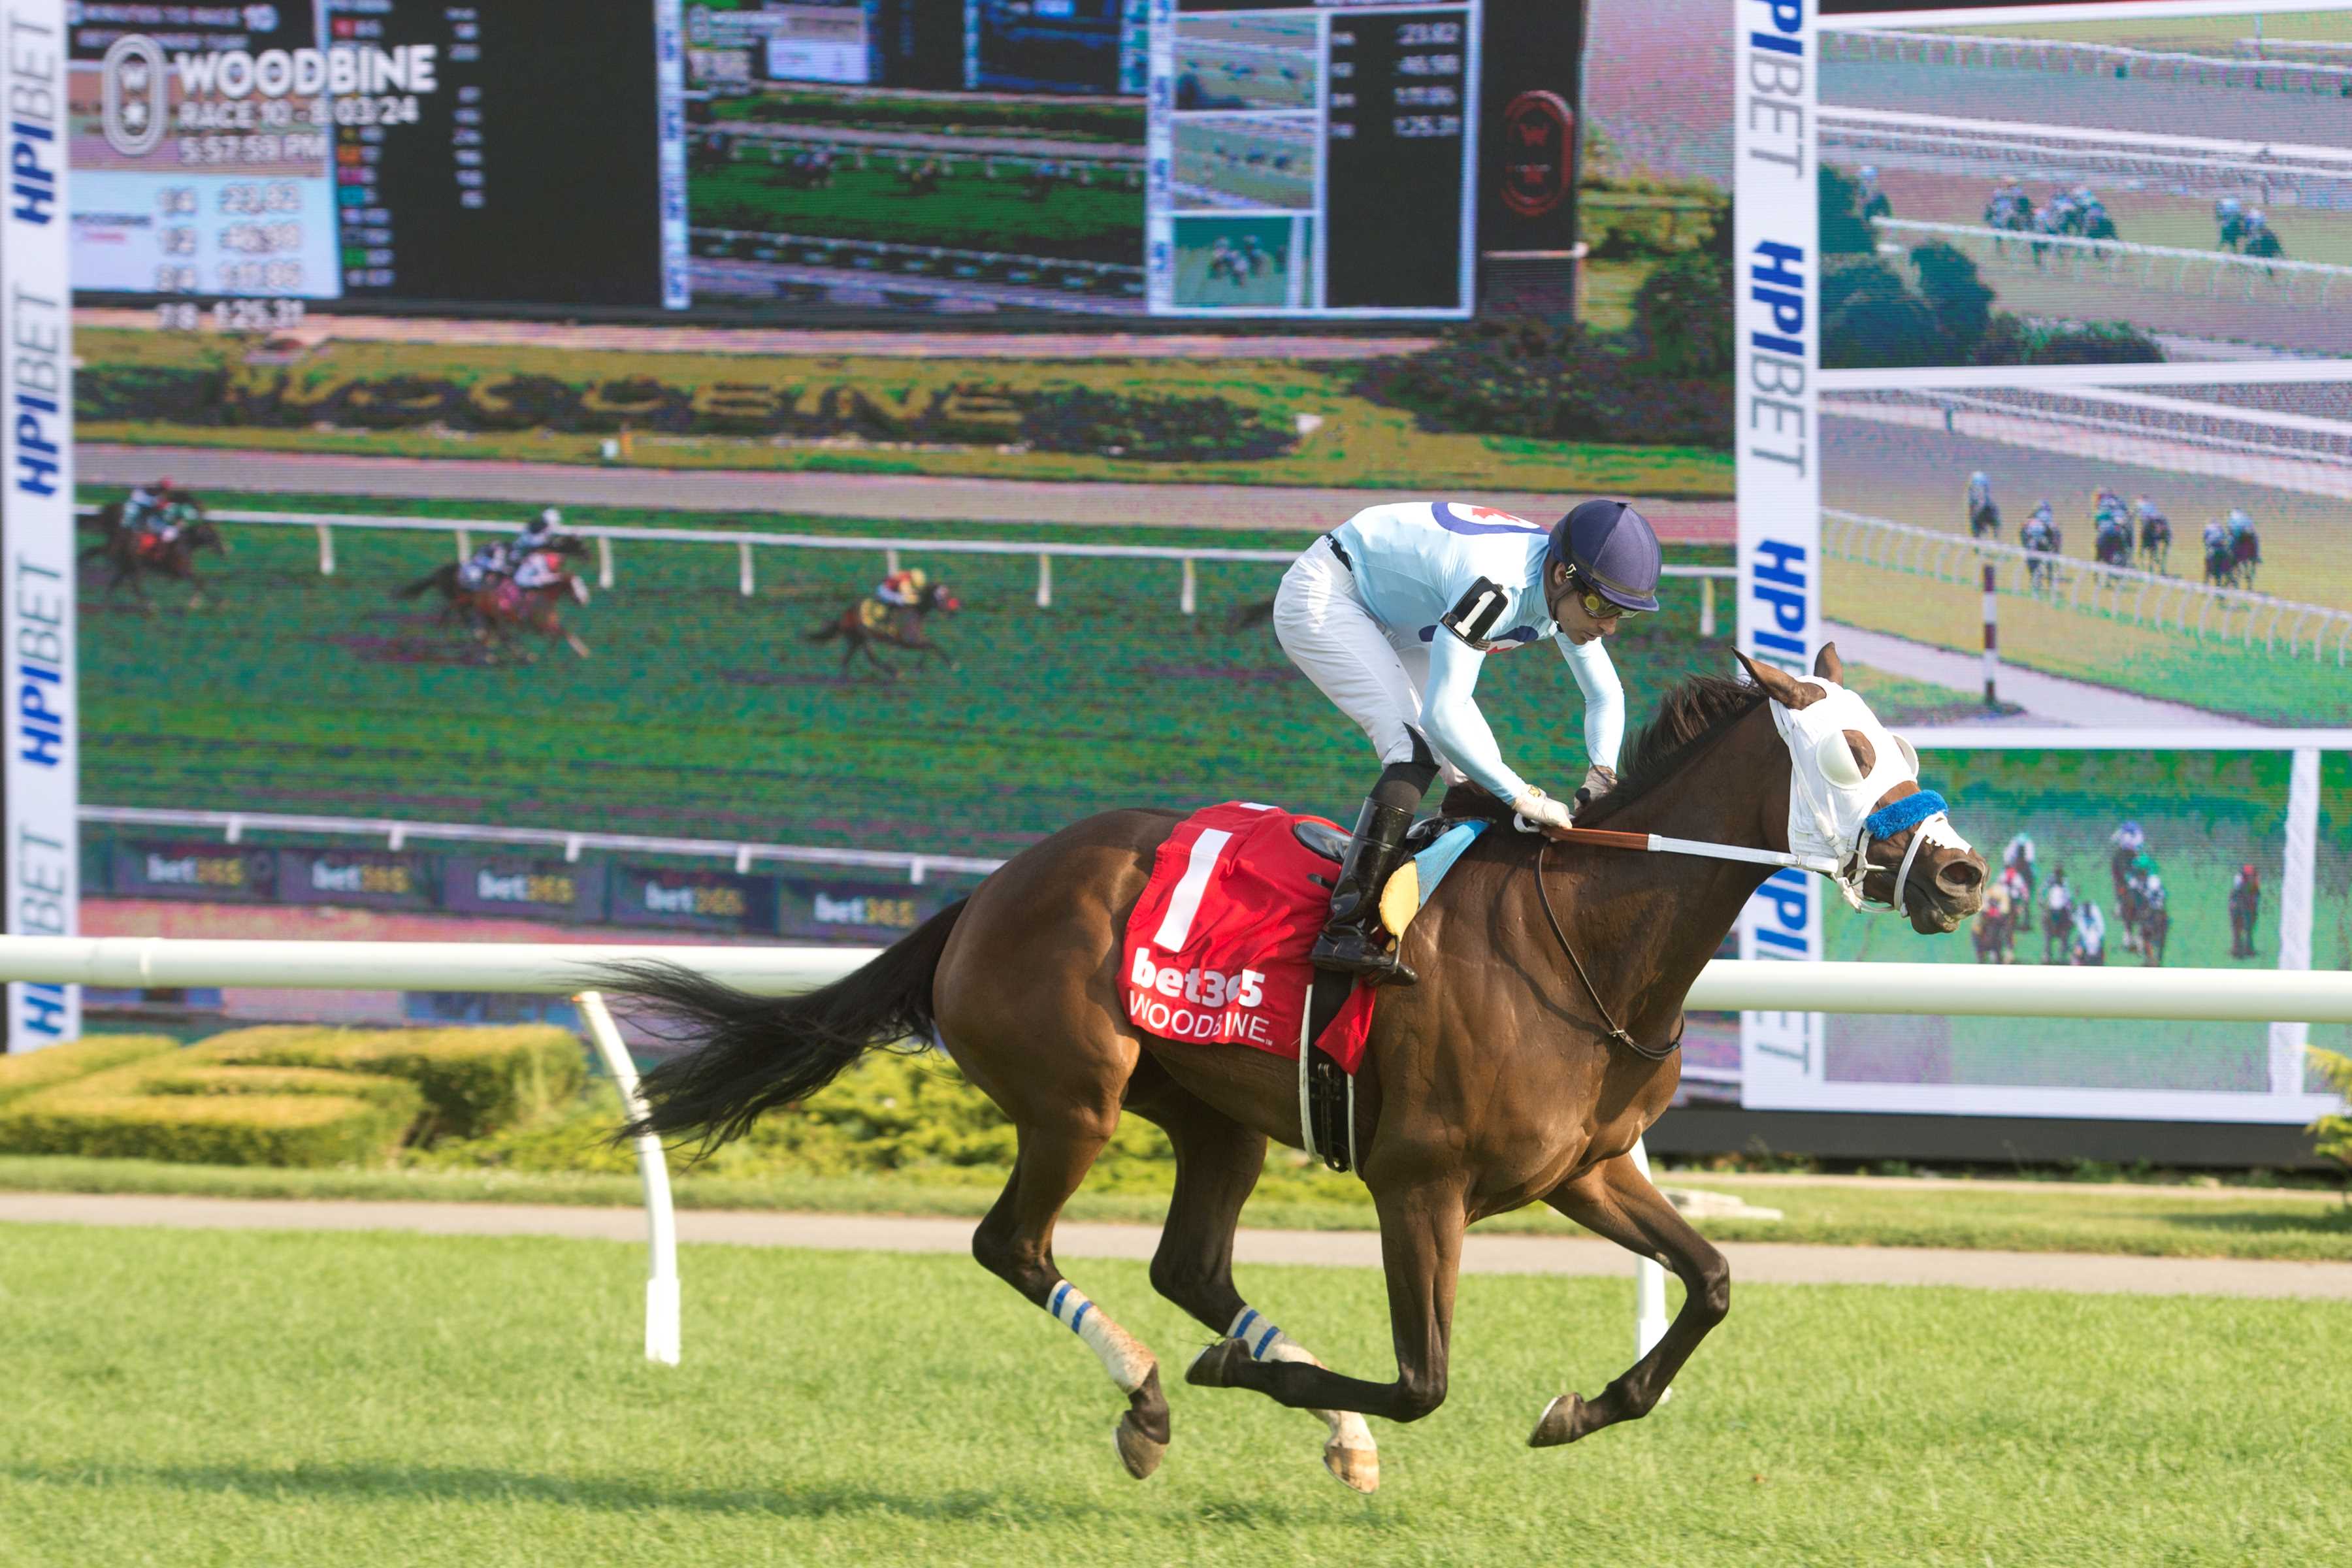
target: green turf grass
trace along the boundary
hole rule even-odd
[[[1625,1362],[1630,1281],[1472,1278],[1461,1283],[1448,1404],[1411,1428],[1380,1424],[1385,1489],[1361,1500],[1320,1472],[1318,1423],[1244,1392],[1190,1390],[1173,1373],[1206,1334],[1149,1290],[1141,1266],[1086,1261],[1076,1279],[1165,1359],[1174,1439],[1160,1474],[1139,1486],[1118,1468],[1106,1438],[1121,1403],[1081,1346],[967,1259],[688,1247],[685,1365],[660,1369],[638,1359],[641,1248],[555,1240],[40,1229],[11,1230],[11,1453],[0,1473],[0,1553],[29,1568],[126,1563],[278,1565],[657,1563],[1549,1564],[1589,1558],[1719,1567],[1800,1563],[2305,1564],[2332,1559],[2352,1524],[2338,1463],[2352,1438],[2338,1351],[2352,1317],[2345,1304],[1853,1288],[1736,1288],[1733,1310],[1656,1415],[1558,1453],[1520,1447],[1542,1403],[1566,1387],[1593,1392]],[[1369,1271],[1253,1268],[1242,1275],[1252,1298],[1338,1366],[1379,1377],[1391,1365],[1380,1284]]]
[[[726,167],[696,174],[689,182],[689,210],[696,225],[761,232],[1013,253],[1065,259],[1134,263],[1139,257],[1144,212],[1142,191],[1103,173],[1091,184],[1055,183],[1038,199],[1028,195],[1022,171],[1007,163],[991,179],[983,177],[977,159],[958,156],[936,192],[914,195],[890,155],[877,155],[861,170],[845,154],[826,187],[793,188],[786,169],[768,163],[762,149],[747,146]]]
[[[307,531],[228,525],[234,554],[205,559],[218,602],[199,611],[165,589],[152,617],[83,588],[84,798],[103,804],[313,812],[1002,855],[1091,813],[1120,805],[1256,797],[1331,814],[1351,811],[1377,768],[1360,736],[1294,670],[1265,626],[1229,632],[1228,612],[1274,593],[1279,564],[1202,563],[1198,616],[1179,614],[1175,563],[1066,560],[1056,564],[1055,608],[1035,608],[1034,559],[905,555],[955,585],[968,607],[933,627],[964,668],[913,670],[908,656],[887,654],[908,677],[840,683],[837,647],[803,639],[874,586],[881,552],[764,552],[756,597],[740,597],[730,548],[620,544],[616,589],[563,615],[595,655],[549,654],[530,668],[485,665],[462,634],[390,591],[451,558],[448,536],[339,533],[337,576],[321,579]],[[1580,699],[1559,658],[1534,649],[1487,678],[1480,697],[1508,756],[1563,791],[1582,774]],[[1727,668],[1729,615],[1710,644],[1696,639],[1697,583],[1670,582],[1665,610],[1622,636],[1617,655],[1637,717],[1689,669]],[[693,518],[577,507],[570,521],[851,531],[830,520]],[[1203,532],[1167,542],[1299,549],[1303,536]],[[912,525],[893,532],[971,538],[1004,530]],[[415,503],[403,512],[481,516],[480,505]],[[328,502],[286,496],[268,502],[290,510]]]

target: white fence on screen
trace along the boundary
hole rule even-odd
[[[595,987],[604,965],[652,958],[683,963],[726,983],[763,994],[787,994],[839,979],[876,956],[873,949],[365,942],[294,942],[121,938],[48,938],[0,936],[0,979],[129,988],[224,986],[495,991],[577,996],[594,1045],[632,1107],[638,1104],[634,1066]],[[1899,963],[1798,963],[1718,960],[1705,970],[1688,997],[1694,1009],[2352,1023],[2352,973],[2011,968],[1990,986],[1972,966]],[[675,1220],[666,1166],[656,1139],[637,1141],[648,1215],[646,1356],[674,1365],[681,1355]],[[1656,1263],[1637,1263],[1636,1353],[1644,1353],[1666,1327],[1664,1277]]]
[[[2278,656],[2345,665],[2352,649],[2352,612],[2273,597],[2254,591],[2211,587],[2185,578],[2115,566],[1831,508],[1823,508],[1823,552],[1845,560],[1979,590],[1986,566],[1994,567],[1997,590],[2089,615],[2180,632],[2200,640],[2232,643]],[[2192,560],[2199,547],[2193,539],[2175,542]]]
[[[1987,176],[2000,171],[2038,179],[2117,179],[2158,183],[2165,189],[2200,194],[2252,189],[2266,203],[2290,195],[2296,205],[2334,208],[2352,204],[2352,150],[2305,145],[2276,146],[2242,140],[2180,136],[1962,118],[1895,110],[1822,105],[1816,110],[1822,151],[1933,173]]]
[[[411,843],[482,844],[558,851],[570,863],[589,850],[715,859],[731,863],[739,876],[762,863],[884,869],[903,873],[911,885],[922,885],[933,874],[983,876],[1003,864],[1003,859],[944,854],[877,850],[381,818],[341,817],[312,815],[83,805],[79,816],[83,824],[202,829],[220,833],[226,843],[238,844],[248,832],[321,835],[384,840],[385,848],[396,852]]]
[[[735,554],[737,592],[746,598],[757,594],[756,552],[762,550],[812,550],[879,554],[885,572],[897,572],[904,555],[1034,556],[1037,563],[1035,605],[1050,609],[1054,596],[1053,563],[1056,558],[1172,562],[1179,566],[1178,605],[1186,616],[1199,612],[1198,566],[1202,561],[1289,565],[1297,551],[1155,545],[1096,544],[1044,540],[1014,541],[803,534],[756,531],[567,523],[562,531],[595,542],[598,552],[598,586],[610,591],[618,584],[614,542],[730,547]],[[221,510],[205,513],[215,524],[309,529],[316,533],[320,574],[332,576],[337,571],[336,531],[439,533],[452,536],[457,560],[471,553],[474,535],[515,534],[522,526],[514,521],[332,512]],[[1716,582],[1735,579],[1736,568],[1669,563],[1662,569],[1667,579],[1696,579],[1701,584],[1700,636],[1710,637],[1717,631]],[[100,508],[85,503],[77,511],[92,516]]]
[[[1942,239],[1981,259],[2080,280],[2097,273],[2102,280],[2272,304],[2322,308],[2336,303],[2352,307],[2352,267],[2282,258],[2263,258],[2225,251],[2149,245],[2057,234],[2026,233],[1981,226],[1879,217],[1871,221],[1879,233]]]
[[[1823,60],[1882,60],[1955,67],[1997,68],[2257,90],[2339,96],[2352,89],[2352,65],[2334,62],[2206,55],[2084,41],[1871,27],[1843,18],[1819,34]]]

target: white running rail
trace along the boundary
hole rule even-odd
[[[898,571],[901,553],[923,556],[955,554],[1034,556],[1038,562],[1037,607],[1052,607],[1052,559],[1061,557],[1168,561],[1181,563],[1179,610],[1187,616],[1198,613],[1197,563],[1203,562],[1249,562],[1288,565],[1297,551],[1213,547],[1094,544],[1052,541],[1006,541],[805,534],[755,531],[566,523],[562,531],[597,542],[599,586],[609,591],[616,584],[614,541],[731,546],[736,551],[738,592],[748,598],[758,591],[753,552],[762,549],[794,549],[879,553],[886,571]],[[313,529],[318,538],[320,574],[336,574],[334,532],[339,530],[454,534],[456,557],[461,561],[472,552],[472,535],[520,533],[520,522],[480,518],[428,518],[361,513],[207,510],[205,518],[215,523]],[[1669,563],[1661,569],[1665,577],[1701,581],[1701,636],[1715,635],[1715,582],[1736,580],[1736,567]],[[101,509],[84,502],[76,510],[86,517]]]
[[[2200,55],[2081,41],[1878,28],[1854,18],[1842,18],[1821,31],[1823,59],[1890,58],[1904,62],[2036,69],[2047,72],[2165,80],[2170,82],[2335,95],[2352,84],[2352,65]]]
[[[220,832],[226,844],[241,843],[247,832],[278,832],[383,838],[388,850],[398,851],[412,842],[504,845],[559,850],[567,862],[576,862],[584,849],[730,860],[740,876],[760,862],[881,868],[904,872],[910,884],[922,885],[932,872],[983,876],[1004,864],[1002,859],[944,854],[869,850],[378,818],[356,818],[306,815],[84,805],[78,810],[81,822],[105,825],[209,829]]]
[[[2045,248],[2057,252],[2057,263],[2070,267],[2077,278],[2094,262],[2118,273],[2130,259],[2141,262],[2139,278],[2122,280],[2151,288],[2168,283],[2175,291],[2187,291],[2199,268],[2210,269],[2203,289],[2218,296],[2224,279],[2243,286],[2242,298],[2263,298],[2267,302],[2326,306],[2336,287],[2352,281],[2352,267],[2285,258],[2262,258],[2231,252],[2138,244],[2116,239],[2091,239],[2075,236],[1997,229],[1990,226],[1879,217],[1871,221],[1879,232],[1923,235],[1963,241],[1969,249],[2015,266],[2035,266],[2037,254]]]
[[[2213,587],[2189,580],[1994,542],[1832,508],[1823,508],[1825,554],[1973,588],[1981,584],[1984,566],[1995,566],[2002,591],[2137,625],[2172,626],[2196,638],[2231,641],[2274,654],[2284,639],[2288,658],[2305,651],[2317,663],[2331,650],[2340,668],[2352,650],[2352,612],[2269,596],[2255,591]],[[2174,548],[2188,562],[2199,561],[2202,546],[2198,537],[2180,538],[2177,523]]]

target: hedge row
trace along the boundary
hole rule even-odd
[[[479,1137],[540,1116],[576,1097],[585,1068],[580,1043],[561,1029],[532,1026],[489,1029],[356,1031],[308,1027],[266,1027],[227,1033],[184,1050],[163,1037],[98,1038],[0,1062],[0,1152],[140,1158],[205,1163],[319,1166],[385,1163],[399,1145],[446,1136]]]
[[[1292,449],[1297,438],[1289,426],[1258,411],[1218,397],[1134,397],[1073,386],[1024,390],[990,383],[954,383],[893,398],[887,391],[841,384],[815,388],[732,381],[678,387],[645,375],[576,384],[536,374],[472,381],[411,375],[323,378],[281,370],[264,374],[216,367],[94,366],[76,374],[76,408],[81,419],[155,422],[209,427],[303,428],[320,424],[386,430],[432,426],[474,432],[543,430],[569,433],[649,432],[814,439],[843,437],[980,445],[1025,444],[1043,450],[1102,452],[1145,460],[1234,460],[1273,457]]]

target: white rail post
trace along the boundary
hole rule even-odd
[[[1636,1263],[1636,1359],[1645,1355],[1664,1336],[1668,1324],[1665,1293],[1665,1271],[1661,1264],[1643,1258]],[[1651,1167],[1644,1142],[1638,1138],[1632,1151],[1632,1159],[1645,1180],[1651,1179]],[[1660,1394],[1660,1404],[1672,1395],[1670,1387]]]
[[[315,525],[319,544],[320,574],[323,576],[334,575],[336,568],[331,530],[329,524],[320,523]]]
[[[658,1137],[648,1132],[635,1139],[648,1219],[648,1271],[646,1303],[646,1356],[650,1361],[676,1366],[681,1360],[680,1285],[677,1272],[676,1224],[664,1150]],[[647,1113],[634,1065],[600,992],[585,991],[574,997],[593,1040],[618,1089],[625,1113],[634,1121]]]
[[[1713,576],[1701,577],[1701,599],[1698,635],[1703,638],[1711,638],[1717,635],[1716,597]]]
[[[1041,609],[1051,608],[1053,601],[1052,559],[1050,554],[1041,553],[1038,557],[1038,581],[1035,600],[1036,606]]]
[[[454,531],[457,561],[462,565],[470,555],[471,552],[469,530],[460,527]]]
[[[738,543],[739,556],[739,595],[748,598],[754,595],[756,587],[754,574],[751,545],[746,541]]]
[[[1181,584],[1180,595],[1180,611],[1183,616],[1192,616],[1197,613],[1197,582],[1196,564],[1193,557],[1184,556],[1181,562]]]
[[[615,584],[614,552],[610,536],[599,534],[597,538],[599,563],[599,588],[610,591]]]
[[[900,559],[898,550],[892,546],[885,549],[885,577],[897,574],[900,570]]]

